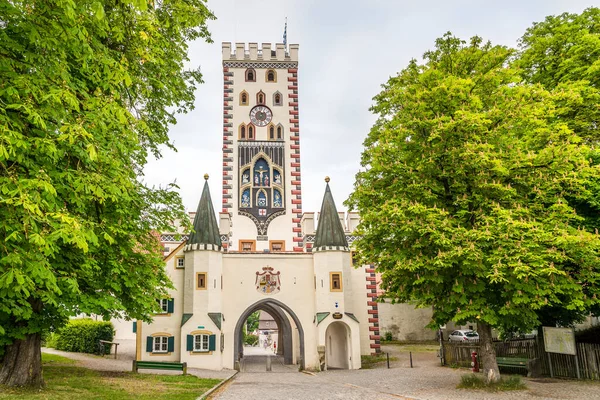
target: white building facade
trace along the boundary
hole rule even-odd
[[[243,326],[248,316],[259,309],[273,316],[278,328],[277,354],[282,355],[285,363],[312,370],[331,368],[359,369],[362,355],[380,352],[375,270],[370,266],[353,267],[349,245],[359,217],[354,213],[338,213],[327,182],[318,223],[315,230],[315,214],[302,212],[299,109],[298,104],[298,45],[236,44],[223,43],[224,93],[222,207],[217,219],[206,182],[194,219],[194,230],[179,243],[173,235],[163,235],[163,243],[170,248],[165,258],[165,268],[175,287],[166,299],[159,299],[163,311],[149,324],[138,321],[135,326],[138,360],[187,362],[188,367],[212,369],[236,368],[243,354]]]

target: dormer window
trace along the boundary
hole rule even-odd
[[[256,80],[256,74],[253,68],[248,68],[245,73],[245,78],[246,82],[255,82]]]
[[[274,70],[267,70],[266,73],[266,79],[265,77],[266,82],[277,82],[277,78],[276,73]]]

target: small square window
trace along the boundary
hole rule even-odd
[[[194,346],[193,351],[198,352],[208,352],[209,350],[209,335],[203,334],[197,334],[199,335],[194,335]]]
[[[153,338],[154,343],[153,344],[153,352],[156,353],[166,353],[168,350],[168,337],[164,336],[157,336]]]
[[[196,281],[197,279],[197,289],[206,289],[207,287],[207,274],[205,273],[197,273],[196,276],[197,276]]]
[[[255,251],[255,242],[253,241],[240,241],[240,247],[239,245],[240,251],[246,252],[250,252]]]
[[[270,251],[273,252],[281,252],[285,251],[285,242],[283,241],[271,241],[270,244]]]
[[[341,273],[333,272],[331,273],[330,274],[330,291],[342,291],[342,286]]]
[[[176,260],[176,268],[184,268],[185,264],[184,263],[184,257],[177,257]]]

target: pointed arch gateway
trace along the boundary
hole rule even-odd
[[[242,329],[248,317],[256,311],[263,310],[270,314],[275,320],[281,333],[279,340],[278,354],[282,354],[284,359],[284,364],[293,364],[293,335],[294,331],[289,320],[288,316],[293,320],[298,331],[300,354],[298,355],[299,359],[300,369],[305,369],[305,357],[304,334],[303,328],[297,315],[285,304],[278,300],[271,298],[266,298],[256,302],[247,308],[240,316],[236,324],[234,332],[234,364],[243,357],[243,334]]]

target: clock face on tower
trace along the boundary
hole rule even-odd
[[[253,124],[260,127],[263,127],[270,123],[272,118],[272,114],[271,110],[267,107],[263,105],[259,105],[252,108],[250,112],[250,119]]]

